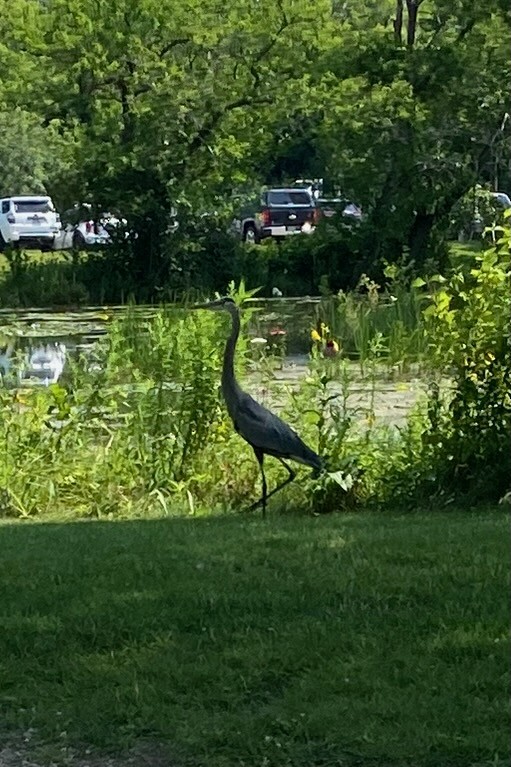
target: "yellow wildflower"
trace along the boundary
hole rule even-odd
[[[326,343],[323,350],[323,355],[326,357],[334,357],[338,355],[340,348],[338,342],[333,339],[329,339]]]
[[[321,341],[321,337],[319,333],[318,333],[316,329],[313,329],[311,332],[311,339],[316,342],[317,342]]]

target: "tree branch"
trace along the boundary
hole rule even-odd
[[[191,42],[191,38],[183,37],[181,38],[177,38],[164,46],[158,53],[159,58],[162,59],[174,48],[180,45],[184,45]]]
[[[242,107],[256,106],[260,106],[273,103],[273,99],[269,97],[242,97],[227,104],[221,109],[217,109],[209,115],[209,117],[189,144],[188,147],[189,155],[196,151],[204,144],[211,135],[221,120],[224,115]]]
[[[266,45],[262,47],[252,61],[248,63],[248,68],[254,80],[253,88],[255,89],[259,88],[261,76],[256,67],[261,62],[264,57],[268,55],[277,42],[281,34],[289,27],[289,23],[281,7],[281,3],[278,4],[281,9],[283,18],[281,24],[273,36]]]
[[[466,23],[460,30],[458,34],[456,39],[456,43],[460,42],[471,32],[474,27],[477,19],[473,18],[466,22]]]
[[[420,0],[406,0],[408,17],[407,22],[407,46],[410,48],[414,46],[416,34],[418,11]]]

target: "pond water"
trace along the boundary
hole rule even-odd
[[[72,346],[91,343],[99,336],[107,332],[107,325],[113,316],[122,316],[127,310],[127,306],[101,306],[66,311],[43,309],[0,309],[0,339],[4,336],[15,336],[21,339],[37,340],[42,343],[54,341],[70,342]],[[306,352],[308,348],[309,331],[304,339],[303,334],[304,330],[310,331],[315,321],[315,312],[321,298],[307,297],[298,298],[250,299],[245,302],[247,307],[254,310],[251,326],[251,332],[267,332],[274,326],[286,330],[290,353]],[[148,318],[158,311],[158,306],[139,306],[133,310],[142,318]]]
[[[0,383],[18,386],[47,385],[59,379],[69,358],[92,349],[97,340],[105,334],[113,316],[121,316],[126,310],[126,306],[92,307],[70,311],[53,311],[32,309],[18,310],[0,310]],[[278,408],[285,398],[283,389],[295,386],[307,373],[307,364],[310,347],[310,329],[315,326],[319,298],[253,299],[246,302],[254,310],[249,327],[250,334],[254,337],[271,338],[273,332],[282,330],[286,353],[280,364],[272,370],[270,388],[258,369],[248,375],[247,388],[265,405]],[[407,414],[424,391],[424,381],[416,374],[393,381],[383,374],[376,385],[360,375],[354,362],[349,389],[349,406],[362,421],[370,410],[378,420],[395,425],[402,424]],[[150,317],[157,311],[157,307],[142,306],[135,309],[142,319]]]
[[[65,359],[90,349],[99,338],[107,333],[112,317],[120,316],[127,311],[125,306],[110,306],[106,307],[89,307],[71,311],[28,309],[16,310],[0,309],[0,375],[5,377],[8,371],[17,365],[19,383],[50,383],[57,380],[65,364]],[[315,323],[315,314],[320,298],[250,299],[246,303],[253,311],[249,331],[253,337],[285,339],[286,353],[294,358],[303,357],[303,363],[310,349],[310,331]],[[139,306],[134,311],[142,318],[150,318],[158,309],[153,306]]]

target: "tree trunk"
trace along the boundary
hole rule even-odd
[[[422,265],[426,259],[428,255],[431,234],[435,220],[435,215],[432,213],[427,213],[423,211],[417,212],[409,233],[408,243],[410,250],[410,260],[414,262],[418,266]]]
[[[93,102],[95,87],[94,75],[88,69],[82,69],[78,75],[77,81],[79,97],[76,100],[75,113],[79,120],[83,125],[90,126],[92,122],[93,108],[92,106]]]
[[[119,78],[118,86],[121,104],[122,120],[121,143],[126,146],[131,144],[134,140],[135,130],[134,118],[132,108],[132,88],[135,71],[134,64],[130,61],[126,61],[126,75]]]
[[[393,26],[394,30],[395,40],[398,45],[402,45],[402,36],[403,14],[403,0],[396,0],[396,15],[393,21]]]
[[[408,47],[413,47],[415,42],[416,30],[417,24],[418,8],[420,4],[420,0],[406,0],[407,4],[408,17],[407,24],[407,43]]]

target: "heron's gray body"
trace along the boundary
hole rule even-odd
[[[252,446],[261,468],[263,487],[263,497],[252,508],[262,503],[264,516],[266,505],[266,500],[294,478],[294,472],[283,460],[289,459],[308,466],[319,472],[322,467],[321,458],[301,440],[298,434],[281,419],[242,390],[234,375],[234,353],[240,330],[239,310],[231,299],[224,298],[196,308],[225,309],[231,314],[232,330],[225,347],[222,374],[222,391],[229,414],[233,422],[235,430]],[[264,455],[270,455],[281,461],[289,473],[288,479],[268,494],[263,465]]]
[[[305,444],[296,432],[277,416],[263,406],[246,393],[241,391],[240,396],[234,407],[227,407],[235,429],[254,449],[278,458],[290,459],[318,470],[322,467],[321,461],[318,455]]]

